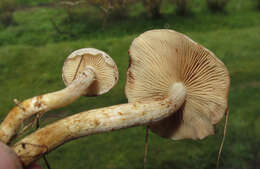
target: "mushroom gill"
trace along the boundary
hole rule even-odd
[[[169,96],[171,92],[171,86],[177,82],[182,82],[186,88],[187,92],[187,96],[185,102],[180,110],[171,116],[156,123],[150,124],[150,129],[154,132],[163,137],[174,139],[182,139],[186,138],[197,139],[202,139],[209,135],[214,134],[214,125],[220,121],[227,110],[227,97],[229,85],[229,74],[224,64],[210,51],[192,40],[183,34],[170,30],[164,29],[162,30],[154,30],[148,31],[142,34],[133,41],[129,51],[131,63],[127,73],[127,80],[125,92],[129,102],[148,100],[160,100]]]

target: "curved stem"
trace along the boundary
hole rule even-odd
[[[146,132],[145,137],[145,142],[144,157],[144,169],[147,169],[146,162],[147,164],[147,158],[148,150],[148,146],[149,132],[149,126],[146,126],[145,134]]]
[[[38,96],[28,99],[19,104],[10,111],[0,126],[0,141],[4,143],[9,143],[11,140],[17,133],[24,121],[30,117],[36,114],[42,114],[50,110],[58,108],[63,107],[73,102],[82,95],[83,95],[86,89],[91,85],[94,80],[95,74],[94,76],[94,71],[90,68],[86,68],[86,70],[80,74],[78,78],[71,83],[68,87],[59,91]]]
[[[165,99],[160,101],[148,102],[138,102],[126,104],[119,105],[103,108],[88,111],[84,112],[71,116],[49,125],[37,131],[26,137],[13,146],[13,150],[17,153],[21,160],[24,164],[26,166],[30,164],[34,161],[41,157],[42,155],[51,151],[57,147],[70,140],[78,138],[83,136],[87,136],[93,134],[101,133],[135,126],[144,125],[157,121],[169,116],[173,113],[179,109],[184,102],[186,96],[186,92],[184,87],[182,83],[178,83],[174,85],[173,95]]]

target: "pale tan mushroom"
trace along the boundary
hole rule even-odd
[[[77,77],[81,73],[87,68],[92,69],[94,70],[95,74],[94,82],[87,88],[86,87],[85,95],[88,96],[94,96],[103,94],[107,92],[112,88],[114,87],[118,80],[118,72],[116,64],[114,62],[110,56],[104,52],[93,48],[84,48],[75,51],[69,55],[64,64],[63,69],[62,77],[64,82],[66,86],[69,86]]]
[[[84,112],[71,116],[49,125],[35,132],[21,140],[12,147],[20,158],[24,165],[28,165],[50,151],[68,141],[79,137],[141,125],[150,125],[154,131],[162,136],[175,139],[188,138],[203,138],[208,135],[214,133],[214,126],[222,117],[227,108],[227,92],[229,84],[229,78],[228,73],[223,63],[217,59],[213,53],[181,34],[170,30],[152,30],[141,35],[133,41],[130,50],[131,57],[126,88],[126,95],[131,103],[113,106]],[[165,121],[165,127],[162,121]]]
[[[180,109],[169,117],[155,123],[149,124],[149,128],[158,135],[176,140],[183,139],[202,139],[215,133],[215,126],[222,118],[228,108],[228,103],[227,99],[230,80],[228,71],[223,63],[209,50],[182,34],[171,30],[163,29],[161,30],[154,30],[148,31],[142,34],[134,40],[129,51],[130,55],[130,63],[127,75],[127,81],[125,91],[129,102],[161,100],[173,94],[171,87],[176,83],[183,83],[187,92],[187,96],[185,102]]]
[[[104,52],[93,48],[86,48],[77,50],[70,54],[66,60],[63,67],[63,74],[62,76],[67,87],[59,91],[38,96],[28,99],[20,103],[10,111],[0,126],[0,141],[4,143],[9,143],[11,140],[17,133],[24,121],[30,117],[37,114],[41,115],[47,111],[63,107],[74,102],[78,98],[83,95],[99,95],[104,93],[110,90],[117,82],[118,78],[118,74],[117,67],[113,60]]]

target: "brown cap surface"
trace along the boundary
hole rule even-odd
[[[130,62],[127,74],[127,79],[125,91],[129,102],[161,100],[167,97],[171,94],[171,86],[176,82],[181,82],[186,86],[187,96],[185,102],[180,110],[169,117],[163,120],[150,125],[150,129],[154,132],[163,137],[170,138],[175,140],[188,138],[195,139],[202,139],[207,136],[215,133],[215,125],[220,121],[227,110],[228,104],[227,99],[230,80],[228,71],[223,63],[210,51],[192,40],[188,37],[172,30],[163,29],[161,30],[153,30],[143,33],[132,42],[129,52],[130,56]]]
[[[115,63],[109,55],[102,51],[97,49],[91,48],[84,48],[75,51],[71,53],[65,61],[64,63],[62,75],[63,80],[66,86],[68,86],[72,81],[76,79],[79,74],[87,67],[92,68],[95,73],[95,80],[87,90],[86,93],[87,96],[91,96],[100,95],[107,92],[112,88],[114,87],[118,80],[118,71],[117,67]]]

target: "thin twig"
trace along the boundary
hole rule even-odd
[[[40,113],[37,113],[36,116],[36,128],[37,130],[40,126]],[[45,164],[48,169],[51,169],[50,165],[47,159],[46,155],[43,155],[43,159]]]
[[[227,129],[227,125],[229,112],[228,110],[225,116],[225,123],[223,132],[223,136],[222,141],[220,146],[218,155],[217,164],[216,163],[217,167],[215,168],[219,169],[219,163],[221,155],[222,152],[225,139]]]
[[[33,126],[34,122],[33,120],[32,122],[31,122],[25,126],[19,131],[17,136],[19,137],[20,136],[29,128]]]
[[[38,112],[36,115],[36,128],[37,130],[40,126],[40,114]]]
[[[147,160],[148,146],[148,140],[149,132],[149,128],[147,125],[146,127],[145,141],[145,145],[144,158],[144,169],[147,169],[146,162],[147,164]]]
[[[43,155],[43,158],[46,165],[48,169],[51,169],[50,165],[46,157],[46,155]]]

